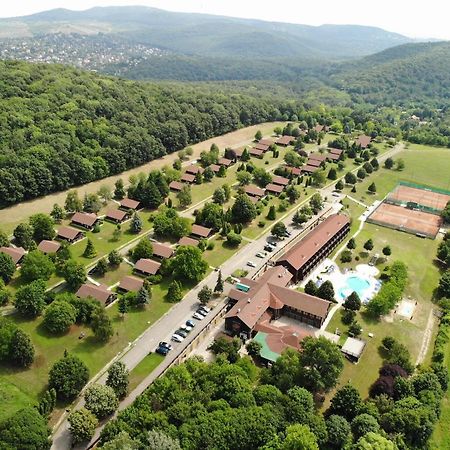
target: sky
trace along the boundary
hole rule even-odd
[[[81,10],[96,6],[145,5],[173,11],[203,13],[284,22],[314,25],[329,24],[352,24],[376,26],[391,31],[417,38],[427,38],[450,39],[450,28],[448,19],[450,15],[450,2],[446,0],[379,0],[375,1],[361,0],[279,0],[272,2],[265,0],[112,0],[21,0],[7,1],[3,0],[0,7],[0,17],[11,17],[25,15],[56,8],[63,8]]]

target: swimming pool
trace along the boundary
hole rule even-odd
[[[350,275],[345,281],[345,286],[338,290],[341,297],[343,299],[349,296],[352,292],[356,292],[361,299],[365,299],[365,293],[371,286],[370,282],[366,279],[356,275]]]

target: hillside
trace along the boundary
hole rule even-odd
[[[21,62],[0,62],[0,206],[4,206],[116,174],[182,148],[189,144],[231,131],[243,126],[280,118],[286,113],[290,116],[295,104],[264,98],[230,93],[226,95],[218,88],[171,84],[139,83],[111,78],[56,65],[39,65]]]
[[[403,43],[411,42],[410,38],[373,27],[346,25],[324,25],[319,27],[208,15],[170,12],[152,8],[151,7],[118,7],[94,8],[84,11],[74,11],[58,9],[18,18],[0,20],[0,38],[37,38],[43,34],[66,33],[77,33],[84,34],[107,33],[117,34],[136,43],[157,47],[181,54],[214,57],[292,57],[334,59],[356,57],[370,54]]]
[[[412,103],[419,103],[423,102],[442,107],[449,104],[450,96],[450,42],[438,42],[436,43],[419,43],[402,45],[362,59],[357,62],[341,65],[330,71],[329,76],[330,84],[349,93],[354,101],[388,105],[397,104],[408,106]]]

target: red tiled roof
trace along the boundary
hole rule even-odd
[[[183,246],[189,245],[197,247],[199,245],[199,241],[195,239],[190,238],[186,236],[184,236],[178,241],[178,245]]]
[[[181,180],[181,181],[191,183],[195,180],[195,175],[187,173],[186,173],[182,175]]]
[[[186,168],[186,173],[194,174],[201,173],[201,175],[204,171],[205,170],[201,167],[196,165],[191,165]]]
[[[264,154],[263,150],[255,148],[251,148],[249,151],[249,154],[255,156],[259,157]]]
[[[56,253],[62,245],[58,242],[50,240],[42,240],[36,248],[46,254],[52,253]]]
[[[208,237],[210,234],[212,230],[213,229],[209,228],[197,224],[193,224],[191,234],[194,235],[204,238]]]
[[[15,264],[18,264],[25,254],[26,253],[24,248],[20,247],[0,247],[0,252],[9,255],[12,259]]]
[[[227,167],[231,165],[233,161],[227,158],[223,157],[219,159],[218,162],[219,165],[222,165]]]
[[[161,265],[159,262],[154,261],[150,259],[141,258],[141,259],[137,261],[134,267],[134,269],[149,275],[153,275],[157,273]]]
[[[166,245],[156,242],[152,242],[153,251],[153,255],[155,255],[164,259],[169,258],[173,255],[174,251],[172,248]]]
[[[134,210],[138,208],[140,204],[140,202],[129,198],[125,198],[120,201],[120,207],[127,209],[132,209]]]
[[[329,153],[327,156],[327,158],[333,161],[338,161],[340,159],[340,155],[339,154]]]
[[[284,188],[283,186],[272,183],[270,183],[265,187],[266,191],[277,193],[281,193],[282,192]]]
[[[119,288],[120,289],[128,292],[131,291],[136,292],[140,290],[144,283],[144,280],[133,276],[126,276],[120,281]]]
[[[273,176],[272,179],[272,183],[280,185],[285,186],[289,184],[289,179],[281,176]]]
[[[102,285],[97,286],[92,284],[83,284],[76,293],[77,297],[84,299],[88,297],[91,297],[99,301],[105,305],[112,294],[113,296],[113,292],[109,291],[106,286]]]
[[[244,187],[244,192],[250,196],[253,196],[260,197],[264,196],[264,189],[262,189],[256,186],[252,185],[248,185]]]
[[[111,210],[107,211],[106,216],[106,218],[118,221],[122,221],[126,218],[127,214],[125,211],[117,209],[118,210]]]
[[[316,132],[320,133],[318,132],[321,132],[324,128],[324,126],[319,124],[317,125],[313,128]]]
[[[220,166],[216,164],[212,164],[209,166],[213,171],[215,173],[219,172],[220,168]]]
[[[320,168],[318,167],[317,167],[309,165],[306,165],[301,167],[301,172],[304,173],[302,172],[308,173],[312,173],[318,170]]]
[[[169,185],[169,189],[173,190],[180,191],[183,189],[184,185],[180,182],[173,180]]]
[[[296,176],[297,176],[301,175],[301,168],[294,167],[290,166],[286,166],[286,169],[291,173]]]
[[[81,225],[90,227],[93,226],[98,219],[97,215],[93,213],[89,213],[77,212],[72,216],[71,222],[77,224],[81,224]]]
[[[281,136],[278,140],[277,138],[276,144],[284,145],[288,145],[292,143],[291,142],[295,141],[295,138],[291,136],[287,136],[287,135],[285,136]]]
[[[273,141],[269,139],[260,139],[258,142],[258,143],[263,145],[267,145],[269,146],[273,144]]]
[[[362,149],[363,148],[366,148],[370,143],[372,139],[371,138],[371,137],[364,135],[362,135],[358,137],[357,141],[357,145],[360,145]]]
[[[269,150],[269,145],[259,143],[255,143],[257,144],[254,144],[253,148],[260,150],[263,150],[261,151],[265,152]]]
[[[77,229],[65,226],[58,228],[57,236],[63,238],[70,240],[74,240],[79,236],[77,235],[83,234],[83,232]]]
[[[309,160],[313,160],[324,161],[326,160],[326,155],[317,153],[310,153],[308,156]]]
[[[307,163],[306,164],[310,166],[317,167],[319,167],[321,165],[322,161],[314,159],[308,159]]]
[[[329,153],[334,154],[341,155],[343,151],[342,149],[330,148],[328,149]]]
[[[285,261],[291,265],[297,271],[308,261],[315,255],[317,251],[321,248],[335,235],[345,226],[349,223],[349,219],[346,215],[340,214],[335,214],[330,216],[321,223],[308,234],[299,242],[290,249],[282,256],[277,261],[277,263]]]

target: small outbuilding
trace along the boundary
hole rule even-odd
[[[105,285],[98,285],[90,284],[86,283],[81,286],[76,293],[76,297],[83,299],[90,297],[95,299],[105,306],[113,302],[116,298],[116,294],[108,289]]]
[[[278,195],[282,192],[284,188],[282,185],[278,185],[273,183],[269,183],[265,188],[267,192],[271,194]]]
[[[192,227],[191,236],[197,239],[207,239],[211,234],[213,230],[210,228],[205,227],[197,224],[193,224]]]
[[[244,191],[248,196],[253,197],[260,198],[264,197],[265,193],[264,189],[262,189],[256,186],[252,185],[247,185],[246,187],[245,185]]]
[[[21,247],[0,247],[0,251],[1,253],[9,255],[12,259],[15,264],[18,265],[20,264],[22,260],[26,253],[25,249]]]
[[[141,258],[141,259],[137,261],[134,267],[134,272],[139,275],[144,276],[155,275],[159,271],[161,264],[161,263],[155,261],[150,259]]]
[[[111,210],[107,211],[105,218],[107,220],[113,222],[117,224],[121,223],[128,219],[129,215],[127,211],[117,209],[115,210]]]
[[[130,292],[138,292],[142,287],[144,283],[143,279],[132,276],[125,276],[120,282],[118,287],[118,291],[123,293]]]
[[[157,242],[152,242],[153,252],[153,256],[158,258],[161,259],[166,259],[170,258],[173,254],[174,253],[174,249],[167,245],[162,244]]]
[[[195,239],[185,236],[178,241],[178,245],[181,246],[192,246],[196,247],[199,245],[199,241]]]
[[[64,240],[70,243],[73,243],[83,238],[84,238],[85,234],[81,231],[77,229],[71,227],[63,226],[58,229],[57,234],[57,238],[61,240]]]
[[[130,210],[135,211],[139,209],[140,207],[140,202],[129,198],[125,198],[120,201],[120,206],[119,208],[127,211]]]
[[[175,191],[177,192],[182,190],[184,186],[183,183],[174,180],[169,184],[169,188],[171,191]]]
[[[295,140],[296,139],[292,136],[287,136],[282,136],[281,137],[277,139],[276,143],[277,145],[286,147],[293,143]]]
[[[195,179],[195,175],[190,173],[186,173],[182,175],[181,180],[181,181],[185,183],[191,184],[193,183]]]
[[[45,254],[58,253],[56,252],[60,249],[61,245],[59,242],[51,240],[42,240],[36,248]]]
[[[95,225],[99,220],[98,216],[96,214],[92,213],[77,212],[72,216],[71,223],[72,224],[88,230],[92,230]]]
[[[341,350],[344,355],[352,361],[358,362],[363,352],[366,345],[366,342],[362,340],[351,337],[348,337],[343,345]]]

